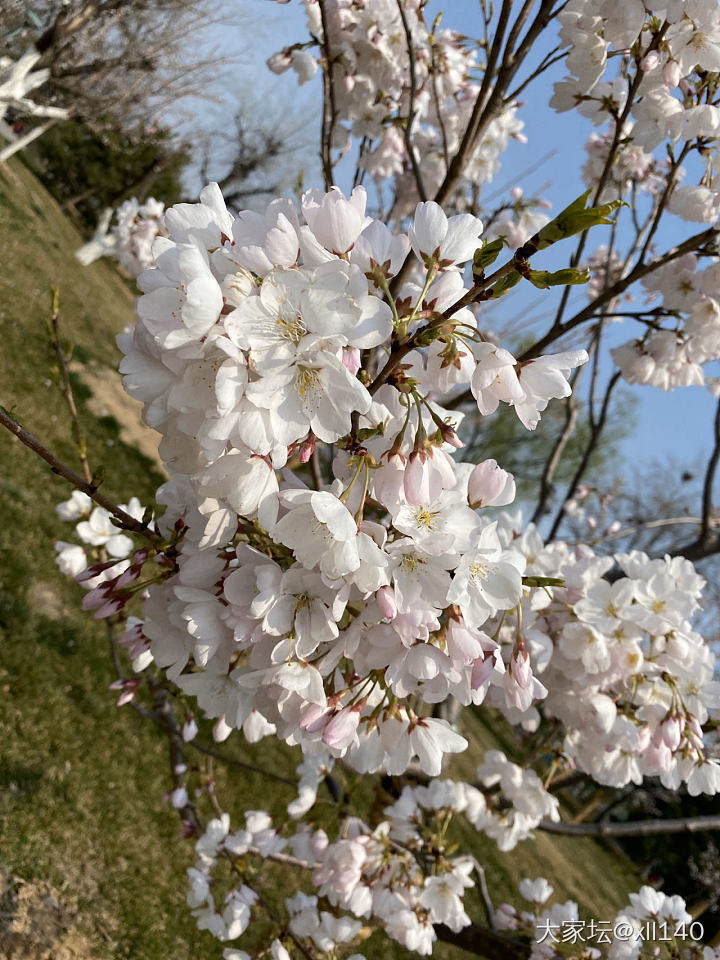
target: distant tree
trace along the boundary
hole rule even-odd
[[[104,208],[113,206],[133,195],[142,200],[151,194],[167,204],[178,202],[184,194],[181,178],[183,170],[190,160],[188,151],[174,142],[169,132],[164,128],[97,132],[77,121],[66,121],[58,124],[39,141],[34,152],[38,173],[57,200],[90,227],[94,226]]]

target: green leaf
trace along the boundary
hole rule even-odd
[[[501,296],[517,284],[521,280],[522,276],[520,272],[512,270],[505,276],[499,279],[495,284],[488,292],[491,297],[496,298]]]
[[[522,579],[523,586],[534,587],[563,586],[565,582],[563,578],[559,578],[538,576],[523,576]]]
[[[588,268],[581,269],[571,268],[566,268],[554,272],[543,270],[529,270],[527,278],[537,289],[547,289],[554,286],[583,284],[589,281],[590,277],[590,272]]]
[[[537,250],[541,250],[557,242],[582,232],[594,226],[602,224],[612,224],[612,220],[607,219],[610,213],[622,206],[628,206],[624,201],[616,200],[594,207],[585,207],[591,192],[589,189],[575,200],[548,224],[544,226],[528,244],[534,246]]]
[[[360,429],[357,434],[357,441],[362,444],[373,437],[384,435],[384,424],[381,423],[373,427],[369,427]]]
[[[486,267],[494,263],[505,245],[507,247],[507,240],[503,237],[499,237],[491,242],[484,242],[482,246],[477,249],[474,254],[472,271],[474,276],[482,276]]]

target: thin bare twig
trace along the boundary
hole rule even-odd
[[[59,324],[59,290],[54,286],[51,290],[52,304],[50,322],[51,336],[51,344],[58,357],[62,384],[61,389],[73,421],[73,438],[78,449],[84,477],[88,483],[92,484],[92,474],[88,460],[86,438],[81,426],[80,420],[71,384],[68,364],[66,355],[61,343]]]
[[[95,484],[87,481],[65,465],[49,450],[31,434],[22,427],[4,408],[0,406],[0,424],[49,464],[53,472],[67,480],[75,487],[85,493],[97,504],[107,510],[118,520],[123,528],[129,530],[155,542],[161,541],[162,537],[150,529],[147,524],[137,520],[123,510],[115,503],[99,491]]]
[[[478,885],[486,916],[490,929],[495,929],[495,912],[489,892],[484,868],[475,859],[474,864],[474,868],[478,878]]]
[[[410,160],[416,185],[421,201],[427,201],[427,196],[420,168],[412,140],[412,127],[416,116],[415,101],[417,90],[417,84],[415,54],[411,32],[404,6],[403,0],[396,0],[406,38],[406,43],[409,61],[410,90],[409,95],[408,117],[405,125],[404,136],[406,148]]]
[[[574,433],[577,425],[579,412],[577,397],[575,391],[579,379],[585,366],[581,366],[576,368],[570,380],[571,394],[566,398],[565,405],[566,409],[563,427],[554,444],[545,465],[540,482],[540,491],[536,508],[531,519],[532,524],[536,524],[548,508],[548,503],[553,491],[553,479],[559,465],[567,444]]]
[[[278,782],[297,788],[298,781],[280,775],[250,763],[228,755],[212,747],[193,741],[188,741],[187,745],[199,752],[233,766],[248,770]]]
[[[565,515],[564,508],[567,501],[571,499],[578,487],[598,443],[606,422],[612,393],[621,376],[619,369],[614,373],[609,382],[603,400],[600,413],[596,419],[593,415],[590,419],[590,435],[585,450],[554,520],[547,542],[553,541]],[[592,409],[592,397],[590,403]]]
[[[576,836],[607,837],[647,836],[661,834],[689,833],[720,830],[720,815],[711,815],[704,817],[695,817],[622,822],[610,822],[604,821],[574,824],[544,820],[538,825],[541,830],[551,833]]]
[[[707,466],[703,489],[702,512],[702,521],[699,539],[704,546],[708,544],[711,534],[711,521],[713,502],[713,488],[715,476],[720,456],[720,399],[717,406],[714,423],[714,447]]]

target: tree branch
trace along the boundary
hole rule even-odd
[[[123,510],[115,503],[99,491],[96,485],[88,482],[69,468],[18,423],[4,408],[0,406],[0,423],[28,447],[49,464],[53,472],[67,480],[75,487],[88,495],[92,500],[119,520],[122,527],[153,541],[161,541],[162,537],[150,529],[147,524],[137,520]]]
[[[405,33],[409,62],[410,87],[408,113],[404,134],[406,149],[408,153],[420,199],[425,203],[427,196],[420,168],[412,141],[412,127],[416,115],[415,106],[415,100],[417,92],[417,84],[415,55],[410,27],[404,7],[403,0],[396,0]]]
[[[621,375],[619,370],[613,374],[608,384],[603,401],[599,417],[595,421],[594,417],[590,417],[590,436],[579,465],[572,479],[562,503],[558,511],[547,541],[552,541],[556,535],[564,517],[564,505],[574,494],[587,467],[605,426],[611,395]],[[589,403],[592,410],[592,396]]]
[[[720,830],[720,815],[711,815],[704,817],[695,817],[622,822],[607,822],[581,823],[575,824],[543,820],[537,827],[546,832],[556,834],[589,837],[614,837],[645,836],[663,834],[690,833]]]

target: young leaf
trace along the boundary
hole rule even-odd
[[[542,228],[527,244],[541,250],[561,240],[582,232],[593,226],[601,224],[609,224],[613,222],[607,218],[610,213],[622,206],[628,206],[624,201],[616,200],[594,207],[585,207],[591,191],[588,190],[574,201],[553,220]]]
[[[529,270],[527,274],[527,278],[533,285],[539,289],[547,289],[553,286],[583,284],[589,281],[590,277],[590,272],[588,268],[581,269],[571,268],[566,268],[554,272],[543,270]]]
[[[483,245],[476,250],[473,259],[473,266],[472,271],[474,277],[481,277],[484,273],[485,268],[493,264],[502,250],[507,244],[505,237],[500,237],[490,242],[484,242]]]
[[[492,288],[488,291],[488,295],[494,298],[501,296],[513,287],[520,281],[522,276],[520,272],[513,270],[506,275],[498,280]]]

